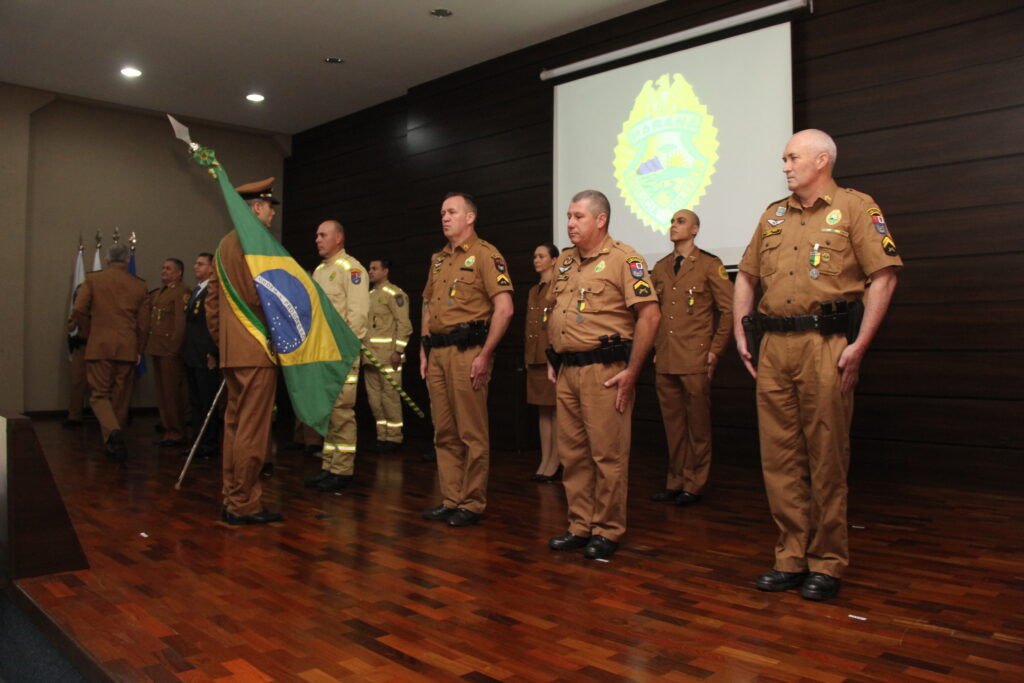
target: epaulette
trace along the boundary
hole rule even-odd
[[[394,289],[388,286],[383,286],[382,285],[381,290],[389,294],[394,297],[395,296],[397,296],[398,292]]]
[[[874,199],[869,195],[865,193],[859,191],[852,188],[842,188],[844,191],[854,195],[864,202],[871,205],[875,205]]]
[[[670,253],[666,255],[657,261],[655,265],[656,265],[662,262],[670,262],[673,260],[674,252],[670,252]]]
[[[351,270],[352,266],[351,266],[350,262],[345,259],[341,258],[334,259],[335,264],[343,267],[347,270]]]
[[[699,252],[704,254],[709,257],[717,259],[717,255],[714,254],[699,248],[698,249]]]
[[[780,199],[770,202],[766,207],[765,211],[773,206],[787,202],[790,196],[790,194]]]

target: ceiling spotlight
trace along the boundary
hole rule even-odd
[[[430,11],[431,15],[438,18],[446,18],[452,16],[453,12],[450,10],[445,8],[437,8]]]
[[[246,96],[246,99],[252,102],[262,102],[266,99],[262,94],[256,93],[251,93]]]
[[[141,76],[142,72],[138,69],[134,67],[130,66],[126,66],[119,71],[124,76],[128,78],[136,78]]]
[[[344,59],[339,57],[325,57],[322,61],[328,64],[344,64]]]

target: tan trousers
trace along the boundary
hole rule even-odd
[[[842,395],[839,390],[840,378],[837,363],[847,341],[842,335],[823,337],[815,331],[795,333],[767,333],[762,343],[757,382],[757,403],[762,465],[770,509],[780,534],[775,550],[775,569],[788,572],[810,570],[840,578],[848,564],[847,509],[847,476],[849,461],[849,432],[853,409],[853,394]]]
[[[322,448],[323,442],[323,437],[312,428],[296,418],[294,422],[293,435],[293,442],[307,446],[316,446]]]
[[[79,421],[83,420],[83,405],[88,387],[86,376],[86,363],[84,357],[84,347],[80,347],[71,352],[69,372],[70,388],[68,415],[69,420]]]
[[[435,447],[438,469],[438,477],[444,505],[450,508],[463,508],[478,515],[486,509],[486,492],[489,468],[489,425],[487,409],[488,384],[477,390],[472,389],[470,374],[472,361],[479,353],[479,347],[462,350],[451,346],[432,350],[429,357],[427,383],[435,432]]]
[[[711,456],[710,382],[705,372],[690,374],[656,374],[656,386],[669,450],[669,462],[666,489],[701,494],[706,484],[710,470]]]
[[[223,502],[229,512],[236,515],[256,514],[262,510],[261,497],[260,471],[268,453],[272,413],[277,382],[277,367],[229,367],[222,370],[227,392],[227,404],[224,417],[223,458]]]
[[[86,371],[91,393],[90,405],[101,427],[102,437],[105,444],[112,430],[123,430],[126,424],[134,382],[136,363],[107,360],[86,360]]]
[[[376,421],[377,440],[401,443],[403,439],[403,428],[402,401],[398,393],[385,379],[385,374],[401,387],[402,380],[402,366],[395,370],[387,363],[384,374],[373,365],[365,365],[364,377],[370,406]]]
[[[556,414],[558,455],[563,467],[563,482],[568,503],[569,531],[578,536],[600,535],[617,542],[626,531],[628,473],[631,433],[632,400],[622,414],[615,409],[616,388],[604,387],[605,382],[627,366],[621,361],[609,365],[594,364],[581,367],[563,366],[560,370],[556,387]]]
[[[356,452],[357,428],[354,409],[358,385],[358,363],[351,368],[345,383],[334,404],[329,422],[328,432],[324,440],[322,452],[322,469],[336,475],[353,476]]]
[[[163,438],[167,440],[181,440],[185,439],[184,402],[184,397],[181,390],[184,377],[184,365],[180,356],[151,356],[153,363],[153,372],[157,402],[161,423],[165,429]]]

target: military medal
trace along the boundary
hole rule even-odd
[[[810,265],[815,268],[820,264],[821,260],[821,254],[819,250],[820,245],[819,243],[815,243],[809,255]]]
[[[454,298],[456,291],[456,285],[460,278],[454,278],[449,289],[449,295],[448,306],[454,306]]]
[[[577,302],[577,311],[576,321],[581,324],[584,320],[584,316],[582,314],[586,307],[585,296],[585,288],[580,287],[580,293],[579,298]]]
[[[687,313],[691,315],[693,314],[693,307],[695,303],[694,293],[692,288],[688,289],[687,308]]]
[[[820,271],[816,268],[812,267],[809,271],[809,275],[811,279],[815,279],[816,281],[820,275]]]

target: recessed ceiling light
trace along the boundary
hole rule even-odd
[[[127,66],[122,68],[120,72],[122,75],[128,78],[136,78],[141,76],[142,72],[138,69],[131,66]]]
[[[251,93],[246,96],[246,99],[252,102],[261,102],[265,100],[265,98],[262,94],[256,93]]]
[[[451,16],[454,14],[451,10],[444,8],[437,8],[430,11],[430,14],[435,17],[442,18],[446,18]]]
[[[322,60],[328,64],[344,64],[344,59],[339,57],[326,57]]]

